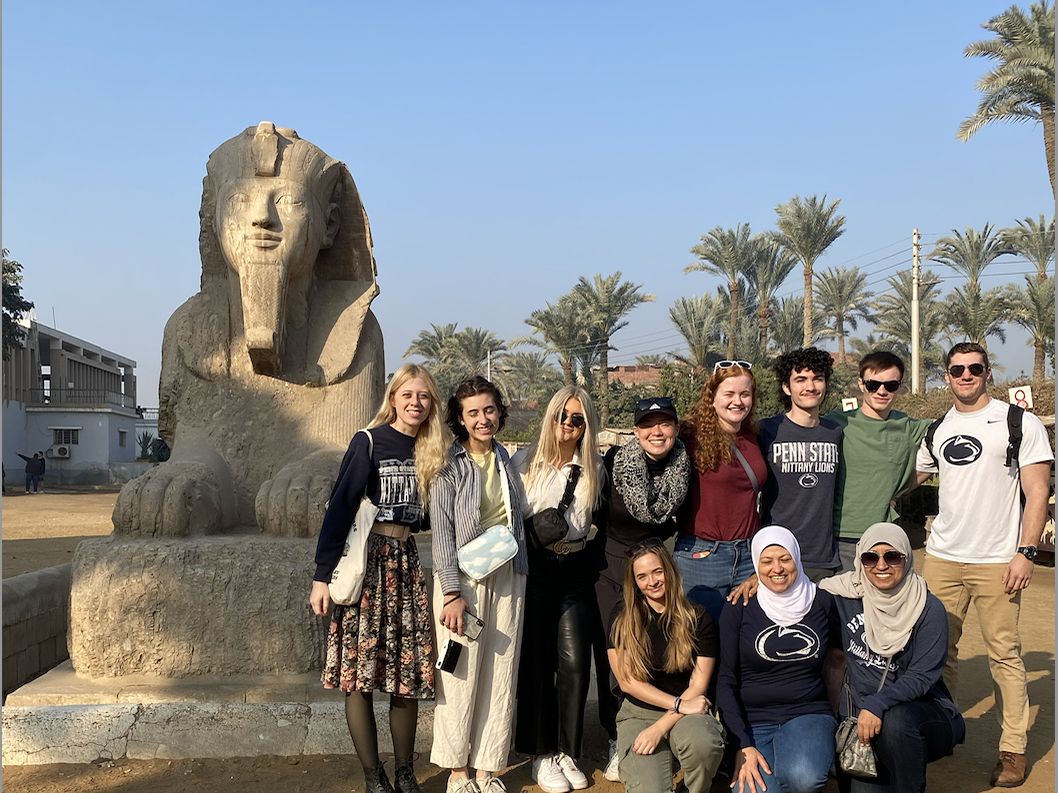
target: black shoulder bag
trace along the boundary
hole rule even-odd
[[[539,550],[544,549],[552,545],[557,541],[565,538],[570,527],[565,517],[565,513],[573,502],[575,488],[581,472],[580,466],[573,465],[570,472],[566,488],[562,498],[557,508],[548,508],[524,519],[526,534],[533,548]]]

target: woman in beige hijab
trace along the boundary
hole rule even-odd
[[[856,793],[909,793],[926,790],[926,765],[952,753],[954,746],[965,739],[965,724],[941,677],[947,654],[947,617],[942,603],[927,591],[925,581],[915,572],[912,548],[904,531],[892,523],[877,523],[868,528],[858,543],[854,571],[823,580],[818,586],[834,594],[842,624],[842,639],[846,661],[845,683],[851,693],[852,715],[857,715],[860,742],[873,744],[878,763],[877,779],[858,779],[839,774],[839,789]],[[841,715],[849,715],[847,697]]]

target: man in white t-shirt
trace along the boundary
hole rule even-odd
[[[943,677],[952,695],[956,696],[958,644],[969,605],[974,604],[988,652],[1001,728],[1000,758],[992,774],[991,784],[1002,787],[1020,786],[1026,776],[1026,750],[1029,710],[1026,675],[1018,627],[1021,592],[1031,581],[1036,550],[1047,515],[1050,465],[1054,458],[1043,423],[1028,411],[1022,415],[1022,438],[1017,459],[1007,463],[1010,435],[1008,419],[1009,404],[990,399],[985,389],[991,373],[985,348],[973,343],[959,343],[947,354],[945,379],[954,395],[954,406],[921,445],[916,460],[916,483],[921,483],[940,470],[940,509],[926,545],[925,577],[930,591],[944,603],[949,619],[949,653]],[[1024,510],[1019,498],[1024,491]]]

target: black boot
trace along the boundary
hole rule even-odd
[[[417,781],[413,766],[413,760],[397,760],[395,773],[396,789],[396,793],[422,793]]]
[[[394,789],[386,775],[383,767],[381,764],[374,769],[364,768],[364,775],[365,779],[366,793],[395,793]]]

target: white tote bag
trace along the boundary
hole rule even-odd
[[[329,591],[331,601],[340,605],[347,606],[359,601],[361,595],[366,569],[367,544],[371,530],[379,511],[377,506],[372,503],[365,493],[361,501],[353,523],[347,536],[342,556],[332,574]],[[373,438],[368,430],[359,430],[367,435],[369,446],[369,457],[373,455]]]

